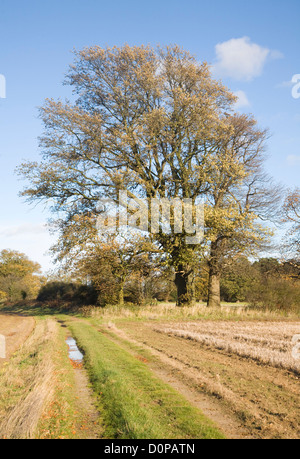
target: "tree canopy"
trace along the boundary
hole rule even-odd
[[[239,247],[240,252],[248,245],[260,244],[263,231],[256,223],[274,203],[274,196],[269,193],[268,182],[262,171],[264,147],[267,133],[257,127],[253,117],[234,113],[235,96],[219,81],[213,80],[207,63],[198,63],[194,57],[177,46],[160,47],[126,46],[107,48],[95,46],[75,53],[76,57],[64,83],[73,87],[76,103],[48,100],[39,111],[46,130],[39,141],[44,159],[40,162],[28,162],[20,166],[19,171],[31,183],[22,193],[31,200],[45,200],[51,203],[53,211],[61,213],[60,231],[65,234],[77,215],[96,215],[99,198],[106,197],[117,200],[119,191],[126,190],[130,197],[168,199],[176,198],[196,200],[200,195],[206,199],[206,243],[212,249],[211,258],[214,267],[222,245],[222,257],[228,247]],[[173,226],[167,235],[161,230],[153,236],[160,247],[169,255],[174,268],[179,304],[191,301],[188,285],[203,244],[186,244],[186,230],[178,235]],[[62,244],[71,244],[65,237]]]
[[[0,292],[2,292],[2,298],[15,301],[16,300],[20,300],[26,298],[34,298],[37,296],[41,283],[41,278],[36,275],[40,273],[41,268],[39,264],[32,261],[24,254],[16,251],[6,249],[0,252]]]

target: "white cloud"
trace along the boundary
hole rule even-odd
[[[223,77],[231,77],[237,80],[250,81],[254,78],[259,76],[262,74],[264,66],[268,58],[275,59],[281,58],[283,57],[282,53],[265,48],[257,44],[251,42],[250,37],[241,37],[243,38],[232,39],[216,45],[216,63],[213,69],[216,74]]]
[[[234,108],[237,110],[241,108],[250,106],[250,103],[247,96],[245,92],[241,90],[239,90],[233,93],[238,97],[238,99],[234,105]]]
[[[295,166],[299,165],[300,167],[300,156],[292,155],[290,155],[287,157],[287,161],[290,166]]]
[[[26,234],[43,234],[47,233],[47,229],[45,224],[41,223],[42,224],[24,224],[13,226],[0,227],[0,236],[8,238],[11,237],[19,236],[23,236]]]

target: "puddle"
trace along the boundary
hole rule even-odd
[[[78,365],[82,364],[84,356],[83,355],[78,348],[75,339],[71,337],[66,338],[66,342],[69,348],[69,357],[71,361]]]

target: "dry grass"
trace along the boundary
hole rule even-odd
[[[248,309],[246,304],[242,303],[238,304],[232,304],[224,303],[221,308],[209,308],[203,303],[198,303],[192,306],[178,307],[173,303],[161,303],[154,305],[143,306],[119,305],[107,306],[103,308],[92,306],[81,308],[80,312],[86,317],[108,320],[111,319],[132,319],[155,320],[165,319],[184,320],[200,319],[223,320],[276,320],[286,318],[293,320],[297,320],[299,318],[296,314],[277,311],[269,311]]]
[[[53,363],[51,359],[51,353],[47,352],[47,348],[54,339],[58,328],[56,322],[49,319],[38,323],[33,333],[25,343],[20,351],[14,355],[8,365],[2,370],[0,387],[1,391],[0,404],[0,437],[11,439],[27,439],[34,438],[34,434],[40,417],[47,400],[51,399],[52,393]]]
[[[296,373],[300,373],[300,362],[294,359],[292,355],[292,340],[294,335],[299,334],[300,330],[300,322],[296,323],[282,322],[229,322],[201,321],[201,323],[197,322],[190,322],[162,325],[155,327],[156,331],[170,335],[198,342],[204,345],[238,355],[244,358],[249,358],[264,364],[292,371]]]

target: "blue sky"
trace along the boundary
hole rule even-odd
[[[261,126],[269,128],[271,135],[268,145],[267,169],[277,181],[288,187],[299,186],[300,160],[300,99],[293,99],[291,80],[294,74],[300,74],[300,4],[299,0],[227,1],[165,0],[146,2],[139,1],[55,0],[0,0],[0,74],[6,79],[6,98],[0,98],[0,249],[9,248],[21,251],[40,263],[45,271],[51,267],[50,257],[45,254],[53,241],[43,226],[49,215],[42,205],[32,207],[17,195],[24,185],[13,171],[24,159],[37,160],[39,155],[37,138],[42,132],[37,109],[47,97],[62,98],[70,96],[69,88],[62,86],[64,75],[73,59],[72,50],[97,44],[101,46],[150,44],[178,44],[196,56],[199,61],[206,61],[212,65],[215,76],[222,79],[226,85],[240,96],[238,110],[253,113]]]

